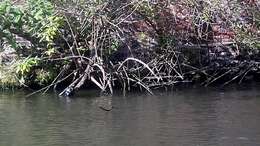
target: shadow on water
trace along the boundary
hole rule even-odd
[[[54,94],[39,95],[29,98],[24,98],[25,92],[5,93],[0,94],[0,145],[17,146],[80,146],[85,145],[89,146],[94,145],[103,146],[122,146],[143,145],[156,146],[160,145],[179,146],[229,146],[233,145],[240,146],[251,146],[260,144],[260,129],[259,125],[260,121],[260,91],[258,90],[260,86],[253,85],[240,87],[233,86],[222,88],[198,88],[180,89],[170,92],[157,92],[152,96],[138,93],[128,94],[127,97],[123,97],[119,94],[112,97],[112,103],[115,108],[109,112],[105,112],[99,108],[97,103],[99,93],[96,91],[85,91],[77,94],[77,98],[73,98],[69,101]]]

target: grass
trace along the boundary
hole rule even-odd
[[[8,66],[2,65],[0,65],[0,88],[3,89],[7,89],[14,88],[19,86],[19,82],[17,78],[16,79],[15,68],[15,64],[13,64]]]

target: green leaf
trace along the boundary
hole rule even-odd
[[[43,19],[43,10],[41,9],[37,12],[36,13],[34,17],[36,20],[40,20]]]

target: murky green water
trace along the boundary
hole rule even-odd
[[[113,97],[113,105],[115,108],[111,112],[106,112],[98,108],[96,100],[99,99],[86,92],[82,92],[78,97],[70,100],[60,98],[53,94],[43,95],[38,95],[32,98],[24,98],[25,93],[21,92],[0,94],[0,146],[255,146],[260,145],[260,86],[249,86],[245,88],[214,89],[196,88],[196,89],[176,91],[169,93],[158,93],[154,96],[143,95],[137,94],[126,97],[118,96]]]

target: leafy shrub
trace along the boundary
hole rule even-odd
[[[16,72],[19,76],[20,78],[20,82],[24,84],[25,83],[25,79],[28,78],[31,73],[33,68],[39,64],[39,61],[40,59],[36,57],[32,58],[30,57],[28,57],[26,58],[19,63],[16,68]]]

